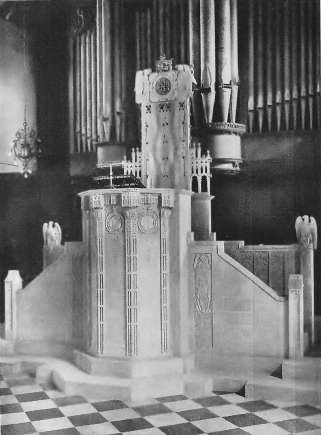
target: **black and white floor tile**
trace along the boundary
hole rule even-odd
[[[90,403],[81,396],[68,396],[55,390],[37,385],[32,378],[22,375],[4,379],[0,377],[0,435],[42,434],[51,435],[107,435],[111,434],[146,435],[194,435],[209,434],[232,435],[279,435],[292,434],[321,435],[321,407],[276,401],[249,400],[235,393],[213,393],[209,397],[191,398],[181,395],[157,398],[144,403],[127,403],[117,400],[100,401]]]

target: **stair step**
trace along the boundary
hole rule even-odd
[[[0,363],[0,375],[3,376],[8,377],[16,374],[21,373],[22,369],[21,363],[18,361],[19,362],[7,363]]]
[[[308,380],[312,380],[316,381],[321,378],[321,359],[312,357],[303,357],[305,358],[294,360],[284,360],[282,364],[282,379]]]
[[[307,380],[280,379],[269,377],[268,378],[256,379],[245,384],[245,396],[252,399],[258,400],[262,399],[267,400],[277,400],[289,402],[298,402],[308,404],[321,405],[321,394],[320,383],[315,381]]]

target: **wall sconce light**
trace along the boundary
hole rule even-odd
[[[26,179],[32,173],[32,169],[35,158],[36,160],[41,154],[41,150],[40,146],[41,140],[37,136],[36,131],[29,126],[26,119],[26,107],[25,112],[24,118],[23,127],[16,132],[10,154],[14,156],[14,162],[15,166],[21,165],[21,172]]]

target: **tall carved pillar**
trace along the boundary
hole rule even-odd
[[[304,215],[297,218],[295,224],[295,228],[298,242],[300,246],[299,254],[300,268],[300,272],[303,276],[304,290],[303,294],[304,298],[304,330],[309,334],[309,344],[312,346],[315,342],[314,307],[314,249],[317,249],[317,227],[315,219],[311,216]]]
[[[169,208],[165,208],[161,210],[160,229],[160,255],[161,259],[160,268],[161,268],[160,273],[161,287],[160,291],[161,309],[161,352],[166,354],[169,350],[169,280],[169,245],[168,241],[169,235],[169,224],[168,220],[171,212]]]
[[[137,237],[137,211],[130,209],[125,211],[125,248],[126,280],[126,356],[137,356],[138,312],[138,281],[137,277],[138,273],[137,266],[138,266]]]

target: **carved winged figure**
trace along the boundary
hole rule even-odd
[[[317,250],[317,225],[315,219],[311,216],[306,215],[302,216],[298,216],[295,222],[295,227],[298,243],[307,248],[312,244],[313,248]]]
[[[49,221],[49,223],[44,223],[43,226],[43,230],[44,246],[48,246],[50,250],[54,248],[54,247],[59,246],[61,245],[62,233],[61,228],[59,224],[55,222]]]

